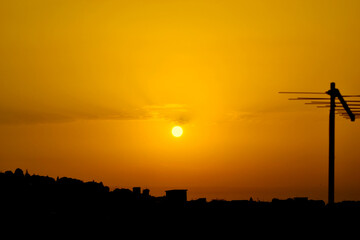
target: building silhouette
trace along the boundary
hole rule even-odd
[[[133,187],[133,194],[136,196],[140,196],[141,192],[141,188],[139,187]]]
[[[142,195],[144,197],[149,197],[150,195],[150,190],[148,189],[144,189]]]
[[[166,192],[166,199],[170,204],[183,205],[187,202],[187,190],[185,189],[176,189],[172,190],[168,190],[164,192]]]

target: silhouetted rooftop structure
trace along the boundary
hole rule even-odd
[[[141,193],[141,188],[139,187],[133,187],[133,193],[136,197],[140,197]]]
[[[166,193],[166,198],[169,203],[183,205],[187,202],[187,190],[183,189],[176,189],[174,190],[167,190]]]
[[[14,173],[14,176],[20,177],[24,177],[24,174],[22,170],[18,168],[17,168]]]
[[[149,197],[150,195],[150,190],[148,189],[144,189],[142,194],[144,198],[145,197]]]

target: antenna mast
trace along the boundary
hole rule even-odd
[[[359,95],[341,95],[340,91],[335,87],[335,83],[333,81],[330,85],[330,90],[324,93],[322,92],[279,92],[285,94],[328,94],[330,97],[330,102],[324,101],[312,101],[304,104],[313,104],[320,105],[317,107],[330,107],[329,120],[329,158],[328,195],[328,204],[333,206],[334,202],[334,186],[335,180],[334,174],[335,150],[335,115],[336,111],[342,116],[351,120],[351,121],[355,121],[355,116],[359,116],[360,114],[359,112],[355,110],[354,113],[349,106],[357,106],[359,105],[355,104],[347,104],[343,97],[360,97]],[[326,100],[329,98],[319,98],[301,97],[296,98],[291,98],[288,100],[304,100],[308,101],[313,100]],[[344,109],[337,109],[337,104],[341,104]],[[360,102],[358,101],[350,100],[347,102]],[[336,97],[340,101],[336,103]],[[356,107],[353,109],[357,109]]]

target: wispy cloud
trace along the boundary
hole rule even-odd
[[[186,124],[189,120],[189,110],[185,105],[177,104],[166,104],[162,105],[149,105],[138,107],[128,107],[120,109],[113,109],[98,107],[82,109],[54,109],[50,111],[39,109],[35,110],[15,109],[10,109],[0,108],[0,124],[26,124],[49,123],[60,123],[86,119],[91,120],[166,120],[181,124]]]
[[[184,124],[190,121],[190,116],[189,109],[186,105],[178,104],[166,104],[164,105],[150,105],[143,107],[143,110],[151,116],[151,118],[156,119],[163,119],[168,120],[174,122],[178,124]]]
[[[230,121],[247,120],[257,118],[259,115],[259,113],[251,112],[238,111],[232,110],[234,111],[229,111],[225,116],[225,120]]]
[[[67,114],[51,113],[52,112],[40,111],[19,110],[17,109],[12,110],[4,109],[0,109],[0,124],[27,124],[48,123],[52,123],[69,122],[75,120],[74,117]]]

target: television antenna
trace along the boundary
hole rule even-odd
[[[305,104],[315,105],[319,108],[330,108],[329,119],[329,153],[328,194],[328,204],[333,206],[334,202],[334,171],[335,149],[335,114],[338,114],[343,117],[352,121],[355,121],[355,119],[360,117],[360,100],[353,100],[353,98],[360,97],[360,95],[342,95],[339,90],[335,88],[335,84],[333,81],[330,85],[330,90],[323,92],[278,92],[281,94],[290,94],[313,95],[319,95],[326,94],[331,97],[304,97],[288,98],[291,100],[307,101]]]

